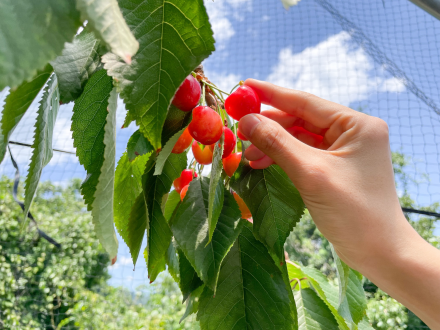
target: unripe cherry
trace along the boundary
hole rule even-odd
[[[207,146],[203,146],[203,150],[201,147],[198,143],[197,141],[193,141],[192,146],[192,150],[194,157],[198,163],[204,165],[208,165],[212,163],[213,154],[209,147]]]
[[[182,202],[185,197],[189,187],[189,185],[187,185],[183,187],[180,193],[180,198]]]
[[[224,137],[224,147],[223,151],[222,158],[226,158],[227,157],[231,154],[234,149],[236,145],[236,138],[233,132],[227,127],[223,127]],[[213,144],[208,147],[210,148],[213,153],[215,144]]]
[[[242,153],[240,152],[236,152],[238,153],[233,153],[229,156],[228,157],[223,159],[222,161],[224,170],[225,170],[226,174],[230,177],[234,174],[238,167],[242,157]]]
[[[183,152],[190,146],[193,139],[189,132],[188,128],[187,127],[177,141],[175,145],[172,150],[172,153],[177,154],[179,154]]]
[[[196,173],[189,169],[185,169],[187,170],[183,170],[180,177],[174,180],[173,184],[176,191],[179,193],[181,192],[182,188],[189,184],[193,179],[195,177],[197,177],[197,173]]]
[[[194,139],[199,142],[205,145],[209,145],[215,143],[221,138],[223,125],[220,115],[211,108],[207,106],[197,106],[193,111],[193,115],[192,120],[188,127],[189,132]]]
[[[252,218],[252,215],[249,209],[242,198],[235,192],[233,192],[234,199],[235,199],[239,207],[239,209],[241,213],[241,218],[245,219],[249,219]]]
[[[225,107],[226,111],[230,116],[236,120],[239,120],[247,114],[256,113],[256,114],[260,113],[261,103],[260,99],[257,93],[250,87],[245,85],[239,87],[236,91],[229,95],[225,101]]]
[[[244,141],[248,141],[248,139],[240,132],[238,128],[237,129],[237,137],[242,140]]]
[[[187,112],[191,111],[195,107],[196,107],[200,99],[201,93],[201,88],[199,83],[190,73],[185,79],[175,94],[173,99],[172,104],[181,110]]]

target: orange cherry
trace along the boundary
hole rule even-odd
[[[240,152],[236,152],[238,153],[233,153],[227,157],[222,160],[224,169],[227,175],[230,177],[234,174],[238,167],[242,157],[242,153]]]
[[[241,213],[241,217],[244,219],[248,219],[248,220],[253,217],[249,209],[242,198],[235,192],[233,192],[234,199],[235,199],[239,207],[239,209]]]
[[[209,147],[210,146],[203,146],[203,150],[201,147],[198,143],[198,142],[194,140],[192,144],[192,151],[195,158],[198,163],[204,165],[208,165],[212,163],[213,154]]]

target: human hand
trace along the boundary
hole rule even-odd
[[[258,93],[262,102],[277,109],[265,111],[260,115],[247,115],[239,121],[239,130],[252,144],[244,153],[253,168],[264,168],[276,163],[285,171],[300,193],[312,217],[321,233],[332,243],[339,257],[351,267],[361,272],[385,291],[404,304],[428,323],[440,326],[440,316],[437,312],[440,308],[440,289],[433,290],[440,279],[440,252],[424,241],[410,225],[402,213],[395,186],[387,124],[382,120],[304,92],[282,88],[265,82],[249,79],[244,83],[250,86]],[[423,275],[426,281],[422,284],[414,285]],[[432,260],[439,261],[431,267]]]
[[[394,178],[389,144],[387,124],[381,119],[364,114],[307,93],[283,88],[254,80],[249,80],[245,83],[255,89],[263,102],[278,109],[263,111],[261,115],[246,116],[239,123],[239,130],[254,144],[246,150],[245,155],[253,168],[264,168],[275,162],[285,171],[299,191],[321,233],[331,242],[342,259],[353,268],[361,269],[364,261],[376,249],[381,249],[384,242],[390,240],[390,232],[407,223],[402,214],[394,183]]]

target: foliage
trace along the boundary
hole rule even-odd
[[[19,236],[19,230],[23,216],[21,209],[12,198],[12,181],[1,177],[0,182],[0,254],[0,328],[11,329],[39,329],[43,328],[54,329],[59,322],[64,319],[66,312],[75,305],[75,296],[86,289],[93,289],[103,284],[109,277],[107,272],[108,256],[99,246],[94,233],[89,213],[84,212],[84,204],[79,195],[80,182],[76,179],[65,188],[46,182],[41,183],[36,195],[32,212],[43,230],[61,244],[60,250],[39,237],[34,227],[30,226],[24,236]]]
[[[69,316],[61,325],[68,322],[75,325],[79,330],[96,329],[106,329],[110,330],[129,329],[170,330],[196,330],[200,328],[198,323],[193,316],[179,324],[179,320],[183,316],[185,309],[181,302],[181,295],[177,286],[169,276],[160,276],[159,280],[148,288],[144,287],[138,287],[135,293],[123,288],[119,288],[107,287],[99,292],[87,291],[78,296],[78,302],[73,309],[68,312]]]
[[[38,314],[55,327],[69,310],[69,316],[62,321],[65,326],[73,322],[80,328],[137,327],[177,328],[176,316],[184,317],[196,313],[202,329],[228,330],[234,328],[301,329],[315,326],[370,329],[365,317],[366,302],[360,276],[329,251],[331,247],[317,231],[308,214],[293,236],[289,236],[303,214],[305,206],[299,193],[282,169],[276,165],[263,170],[253,170],[244,160],[230,180],[222,171],[223,137],[214,147],[214,162],[210,175],[202,177],[203,166],[189,165],[200,176],[191,182],[186,197],[181,201],[170,193],[173,181],[188,167],[187,152],[175,155],[171,152],[180,134],[191,120],[191,113],[183,112],[170,104],[182,81],[190,74],[195,75],[204,92],[199,104],[207,104],[231,127],[235,124],[223,109],[224,95],[201,71],[199,66],[214,50],[214,37],[203,0],[81,0],[62,2],[53,0],[21,1],[6,0],[0,13],[0,90],[9,85],[11,89],[2,112],[0,131],[0,161],[4,158],[10,135],[49,78],[48,93],[54,81],[60,81],[55,90],[61,102],[75,101],[71,125],[77,156],[88,175],[80,187],[77,182],[66,190],[43,184],[32,202],[41,171],[50,159],[54,122],[45,119],[50,117],[46,94],[37,121],[31,170],[27,179],[26,207],[39,219],[59,219],[61,210],[55,210],[60,200],[74,199],[73,205],[63,205],[71,211],[70,223],[53,234],[63,243],[61,252],[46,244],[33,242],[35,231],[28,231],[23,238],[16,231],[19,210],[11,206],[4,211],[7,230],[4,239],[14,251],[1,252],[11,276],[2,292],[5,297],[1,302],[14,314],[18,305],[21,312],[7,321],[33,327],[32,314]],[[123,290],[100,286],[101,292],[80,291],[105,278],[105,267],[99,267],[99,262],[107,264],[109,258],[100,252],[93,235],[97,237],[110,258],[116,257],[118,248],[114,224],[128,246],[135,265],[143,238],[147,236],[147,247],[143,253],[151,283],[168,267],[187,301],[187,310],[167,304],[157,308],[164,313],[175,313],[168,319],[140,307],[139,300]],[[330,298],[327,293],[334,292],[326,278],[300,266],[293,273],[307,273],[308,287],[293,296],[285,255],[285,242],[288,249],[299,263],[318,266],[332,279],[339,279],[338,299]],[[115,172],[115,113],[118,94],[128,109],[124,127],[135,121],[139,129],[131,138]],[[252,212],[252,224],[240,218],[240,210],[232,194],[234,189]],[[92,216],[94,235],[85,221],[90,216],[78,208],[78,188]],[[35,300],[22,301],[20,292],[34,284]],[[70,255],[83,250],[83,257],[57,260],[58,254]],[[433,223],[419,223],[424,235],[431,235]],[[41,248],[29,257],[20,250],[29,246]],[[126,297],[129,309],[113,304],[119,297]],[[402,200],[405,205],[413,204],[404,186]],[[93,270],[99,275],[94,281],[86,276]],[[87,23],[83,32],[75,36],[78,27]],[[12,276],[17,272],[25,274],[17,279]],[[408,178],[397,171],[403,183]],[[81,300],[71,309],[74,299]],[[44,208],[48,200],[55,204]],[[76,282],[65,285],[66,279]]]

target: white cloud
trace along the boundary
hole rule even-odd
[[[210,20],[214,34],[217,49],[220,50],[225,49],[227,41],[233,37],[236,32],[233,25],[232,20],[233,19],[240,21],[244,19],[244,12],[252,10],[252,0],[226,0],[220,1],[205,0],[205,4]]]
[[[332,101],[348,106],[353,102],[366,100],[374,91],[387,92],[401,92],[405,90],[405,86],[394,77],[387,78],[384,70],[380,68],[375,70],[375,65],[362,48],[352,45],[350,35],[345,32],[341,32],[314,46],[307,48],[299,53],[294,54],[291,48],[285,48],[280,51],[278,62],[266,80],[281,86],[306,91]]]

